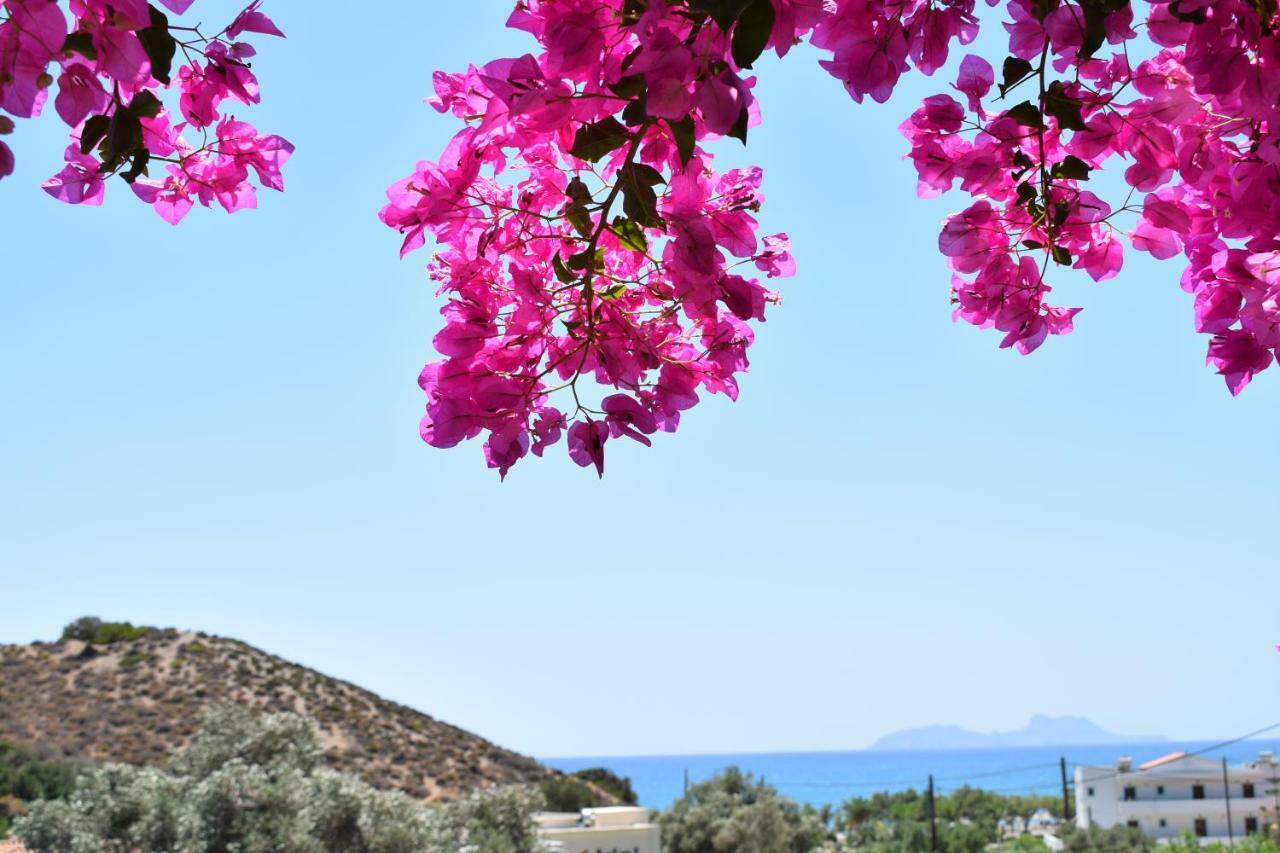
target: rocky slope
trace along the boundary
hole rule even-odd
[[[292,711],[315,719],[331,767],[356,773],[378,787],[400,789],[423,799],[447,800],[488,784],[535,783],[557,774],[534,760],[499,747],[475,735],[347,683],[284,660],[236,640],[168,629],[152,631],[143,638],[95,646],[78,640],[0,647],[0,739],[27,745],[47,757],[158,764],[187,741],[199,725],[202,709],[215,703],[232,702],[263,711]]]

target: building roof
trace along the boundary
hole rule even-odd
[[[1144,771],[1180,760],[1187,756],[1186,751],[1179,751],[1162,756],[1139,765],[1138,770]]]

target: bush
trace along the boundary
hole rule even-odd
[[[584,782],[572,777],[555,777],[544,780],[539,786],[548,810],[558,812],[578,812],[583,809],[607,804],[598,792]]]
[[[630,778],[620,776],[605,767],[580,769],[571,775],[576,778],[592,783],[605,791],[624,805],[634,805],[638,804],[638,798],[632,786]]]
[[[94,644],[107,645],[118,642],[130,641],[142,638],[151,633],[152,629],[147,627],[136,627],[128,622],[104,622],[97,617],[86,616],[73,621],[64,628],[61,636],[62,640],[78,640]]]
[[[311,723],[293,714],[278,714],[256,717],[241,708],[227,707],[211,711],[192,743],[175,754],[166,770],[110,764],[83,775],[69,800],[34,803],[28,815],[15,822],[15,831],[27,846],[40,853],[100,853],[105,850],[134,850],[144,853],[179,850],[185,853],[224,853],[232,850],[289,853],[437,853],[532,853],[539,849],[530,813],[541,803],[535,793],[518,789],[483,792],[440,809],[424,805],[399,792],[380,792],[356,777],[319,767],[321,750]]]
[[[829,834],[813,809],[803,809],[793,801],[779,796],[777,790],[732,766],[714,779],[693,786],[660,817],[664,850],[668,853],[714,853],[736,851],[756,853],[808,853],[822,846]]]

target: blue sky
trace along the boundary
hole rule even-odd
[[[233,635],[533,754],[567,755],[856,748],[895,728],[946,721],[987,730],[1020,727],[1033,712],[1086,714],[1111,730],[1195,738],[1234,734],[1273,722],[1280,695],[1274,544],[1280,375],[1264,375],[1238,400],[1206,369],[1177,266],[1130,255],[1120,279],[1098,286],[1068,278],[1057,289],[1063,304],[1085,305],[1075,333],[1026,358],[997,349],[997,336],[952,324],[937,225],[960,198],[919,201],[896,127],[921,96],[945,89],[955,72],[911,79],[889,105],[854,105],[805,50],[761,68],[764,121],[745,152],[727,142],[723,161],[765,167],[764,230],[791,233],[801,270],[759,334],[740,402],[710,399],[652,449],[613,446],[603,483],[556,451],[499,482],[474,444],[444,453],[419,443],[417,375],[440,319],[421,255],[398,261],[399,238],[375,220],[385,186],[440,150],[456,126],[424,105],[431,72],[527,51],[531,42],[503,29],[508,3],[385,3],[361,16],[306,14],[287,3],[268,4],[290,39],[258,42],[265,104],[240,116],[297,143],[284,196],[263,192],[261,210],[230,216],[199,210],[173,230],[115,183],[102,210],[63,207],[37,188],[58,166],[64,131],[53,116],[18,128],[18,173],[1,184],[6,257],[0,308],[0,643],[51,637],[82,613]],[[202,0],[203,21],[230,19],[231,4]]]

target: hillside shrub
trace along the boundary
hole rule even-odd
[[[630,778],[621,776],[604,767],[582,769],[573,773],[573,777],[592,783],[605,791],[624,805],[637,805],[638,797],[633,788]]]
[[[606,801],[598,791],[579,779],[571,777],[554,777],[544,780],[539,786],[548,810],[556,812],[578,812],[585,808],[607,805]]]
[[[106,851],[213,853],[260,851],[278,853],[532,853],[539,849],[530,813],[542,803],[536,792],[513,788],[480,792],[463,801],[441,807],[426,806],[399,792],[378,791],[357,777],[320,767],[321,750],[312,724],[293,714],[275,714],[258,717],[239,707],[224,707],[211,710],[192,743],[175,754],[165,769],[109,764],[83,774],[68,800],[38,802],[13,826],[20,839],[36,853],[100,853]]]
[[[64,628],[61,636],[62,640],[78,640],[94,644],[103,645],[140,639],[150,634],[153,629],[147,627],[135,626],[128,622],[104,622],[95,616],[84,616],[70,623]]]
[[[730,767],[716,777],[693,786],[660,817],[663,848],[668,853],[732,853],[736,851],[755,853],[808,853],[821,847],[829,834],[816,812],[778,794],[772,787],[735,767]]]

